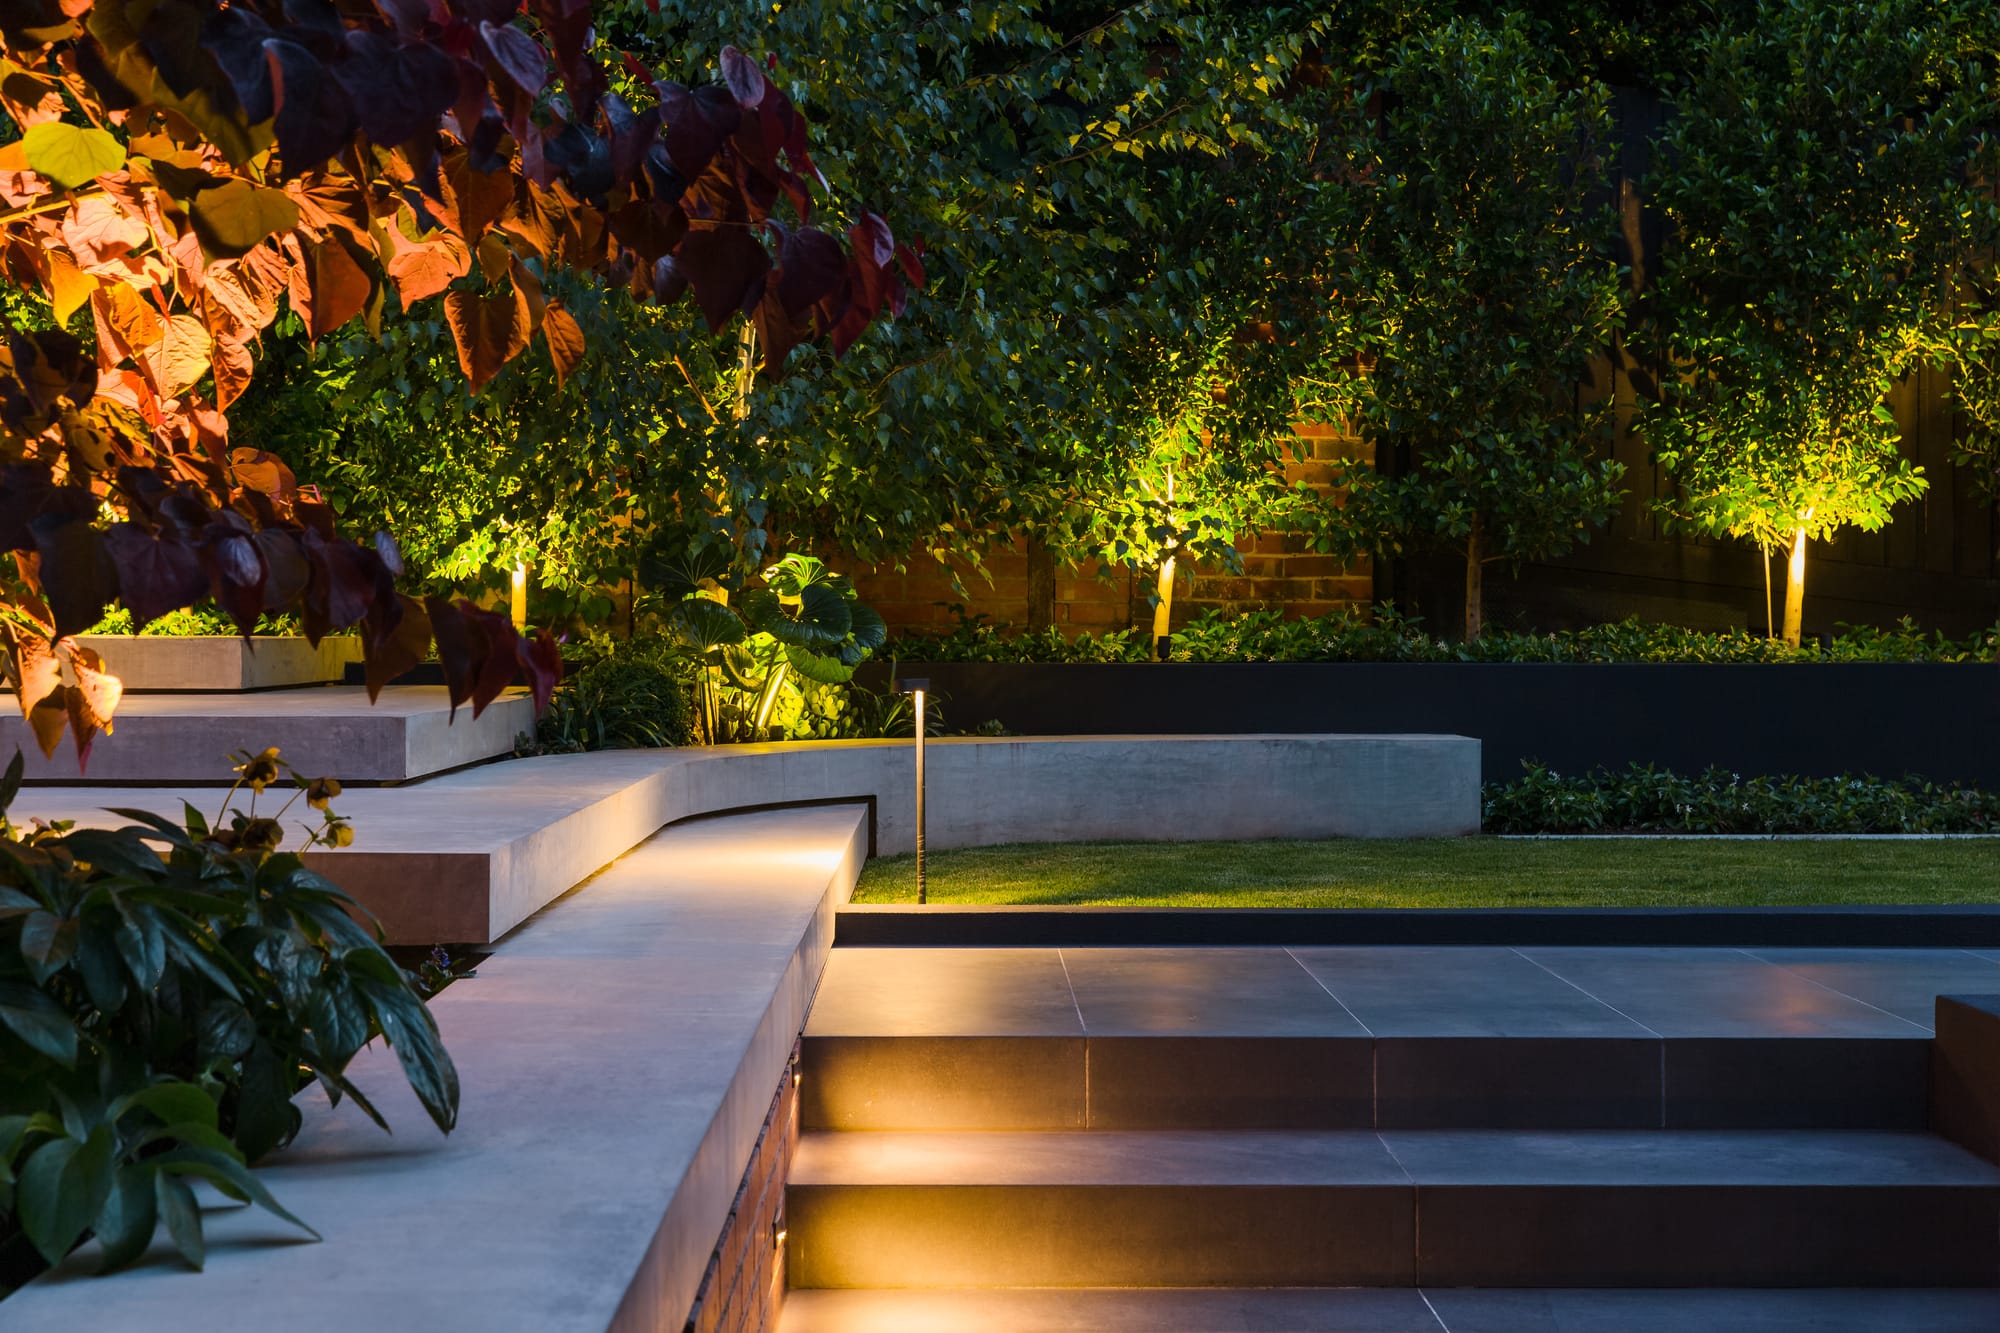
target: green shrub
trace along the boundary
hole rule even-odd
[[[676,645],[666,639],[602,641],[594,647],[602,655],[562,681],[545,713],[538,719],[535,735],[517,738],[517,754],[566,753],[621,748],[673,747],[689,744],[692,729],[691,686],[692,663]]]
[[[239,633],[235,623],[208,602],[170,612],[149,622],[137,631],[140,635],[174,637],[230,637]],[[114,608],[86,633],[108,635],[127,635],[135,633],[131,612],[122,606]],[[299,619],[295,614],[261,616],[257,629],[257,634],[280,635],[295,635],[302,632]]]
[[[12,825],[3,816],[23,772],[18,752],[0,787],[0,1273],[13,1280],[60,1260],[86,1233],[96,1236],[107,1272],[140,1256],[161,1222],[178,1253],[198,1269],[205,1258],[201,1216],[190,1185],[197,1180],[311,1230],[280,1206],[246,1167],[296,1134],[302,1117],[292,1098],[315,1078],[336,1103],[344,1094],[386,1129],[382,1117],[344,1072],[355,1053],[378,1035],[386,1038],[434,1123],[448,1132],[458,1114],[458,1078],[428,1010],[353,901],[281,846],[284,811],[258,816],[258,795],[291,771],[271,751],[241,756],[240,779],[213,825],[190,805],[183,824],[133,809],[113,811],[135,824],[114,830]],[[353,833],[328,807],[339,786],[322,779],[295,792],[322,813],[304,845],[347,845]],[[236,791],[252,788],[250,808],[234,810]]]
[[[1483,792],[1485,832],[1497,834],[1646,832],[1756,834],[2000,833],[2000,793],[1930,783],[1920,779],[1745,777],[1714,767],[1692,777],[1637,764],[1618,772],[1602,769],[1566,778],[1540,765],[1526,762],[1524,777],[1507,784],[1488,784]]]
[[[1798,650],[1748,630],[1700,631],[1630,619],[1574,631],[1539,633],[1488,629],[1477,642],[1457,643],[1431,637],[1418,621],[1383,605],[1367,615],[1350,610],[1316,618],[1288,618],[1276,610],[1205,614],[1186,623],[1174,634],[1171,660],[1194,662],[1302,661],[1586,663],[1639,662],[1753,663],[1994,661],[2000,654],[2000,625],[1957,641],[1940,633],[1927,634],[1907,618],[1891,630],[1848,626],[1825,646],[1810,644]],[[1139,630],[1121,630],[1066,639],[1055,629],[1013,636],[981,617],[971,617],[946,635],[902,635],[883,651],[907,661],[1064,662],[1145,661],[1147,641]]]

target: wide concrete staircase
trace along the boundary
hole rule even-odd
[[[856,1033],[850,1020],[803,1043],[800,1141],[788,1188],[789,1333],[938,1330],[1528,1330],[2000,1329],[2000,1168],[1929,1131],[1929,1040],[1826,1036],[1732,1041],[1559,1037],[897,1035]]]

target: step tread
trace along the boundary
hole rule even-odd
[[[2000,1187],[2000,1169],[1945,1140],[1925,1134],[1873,1131],[1765,1130],[1676,1131],[1128,1131],[808,1132],[802,1136],[789,1181],[796,1186],[1396,1186],[1401,1185],[1571,1187],[1599,1186]]]
[[[1877,1333],[1884,1329],[1922,1329],[1929,1333],[1988,1333],[2000,1325],[2000,1291],[1907,1289],[1683,1290],[1529,1290],[1195,1289],[1111,1290],[1087,1289],[794,1291],[785,1302],[779,1333],[1170,1333],[1490,1333],[1567,1333],[1579,1329],[1616,1329],[1623,1333],[1816,1333]]]

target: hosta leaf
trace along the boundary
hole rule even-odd
[[[22,139],[29,167],[62,189],[75,189],[89,183],[101,175],[119,170],[126,162],[126,149],[110,133],[100,129],[52,121],[28,127]]]

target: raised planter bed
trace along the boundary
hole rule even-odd
[[[1021,735],[1321,733],[1448,733],[1480,739],[1484,781],[1510,781],[1530,759],[1564,772],[1639,762],[1688,772],[1716,765],[1747,775],[1868,773],[2000,788],[2000,667],[1993,664],[1885,663],[1796,664],[1228,663],[1106,664],[925,663],[901,662],[900,674],[928,677],[950,728],[966,730],[992,718]],[[860,679],[879,688],[888,678],[888,664],[868,664]]]
[[[235,636],[84,635],[77,642],[97,651],[128,692],[242,692],[341,682],[348,662],[359,660],[360,642],[354,635],[329,635],[316,648],[302,636],[257,636],[248,643]]]

